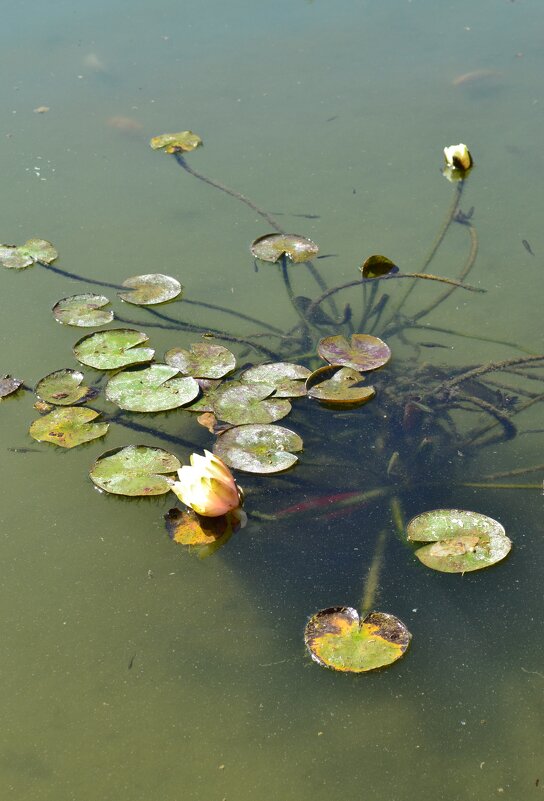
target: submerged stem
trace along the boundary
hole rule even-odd
[[[379,584],[380,572],[383,564],[383,560],[388,530],[382,530],[378,536],[370,566],[364,583],[363,594],[361,602],[361,618],[364,619],[373,609],[375,602]]]

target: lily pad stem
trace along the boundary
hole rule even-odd
[[[375,547],[373,557],[364,583],[363,596],[361,602],[361,619],[363,619],[374,609],[379,583],[380,574],[383,563],[387,534],[387,530],[382,530],[378,536]]]

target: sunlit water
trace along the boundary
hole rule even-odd
[[[90,464],[105,449],[154,439],[113,425],[105,440],[67,452],[29,439],[33,395],[22,392],[0,403],[1,447],[1,798],[23,801],[328,801],[341,798],[437,801],[537,798],[544,785],[542,742],[544,671],[542,656],[542,499],[540,491],[489,491],[444,485],[405,498],[408,515],[441,504],[477,509],[501,520],[515,544],[511,557],[493,570],[459,577],[425,571],[392,534],[388,544],[376,607],[400,616],[414,634],[411,649],[403,660],[384,672],[349,678],[321,669],[304,654],[304,622],[315,610],[337,604],[358,605],[377,534],[391,523],[386,504],[330,518],[319,513],[274,524],[253,522],[211,558],[200,560],[169,541],[162,520],[173,499],[130,501],[98,494],[87,477]],[[319,264],[329,285],[349,281],[370,253],[385,253],[408,271],[417,270],[450,205],[452,188],[440,175],[442,146],[465,140],[476,158],[461,207],[473,207],[480,247],[471,281],[488,290],[485,295],[456,292],[429,323],[520,344],[534,353],[542,351],[543,232],[542,167],[542,4],[537,0],[438,3],[434,0],[225,2],[43,3],[22,1],[4,10],[2,22],[2,242],[19,243],[37,235],[56,243],[61,269],[109,282],[153,270],[174,275],[185,285],[187,297],[229,306],[287,329],[297,323],[275,268],[264,264],[256,273],[247,245],[269,228],[251,209],[193,178],[146,143],[153,134],[190,128],[202,135],[206,146],[187,158],[195,168],[255,200],[287,228],[314,238],[330,257]],[[49,309],[61,297],[94,288],[36,267],[20,273],[1,269],[2,312],[0,372],[20,376],[30,386],[51,370],[76,366],[70,347],[85,332],[56,325]],[[294,473],[269,479],[239,476],[248,493],[248,510],[284,507],[307,496],[365,487],[365,462],[373,456],[357,432],[336,444],[344,423],[319,411],[329,431],[308,444]],[[521,351],[498,344],[432,334],[421,338],[449,345],[420,355],[446,367],[514,357]],[[542,462],[540,433],[489,450],[466,469],[473,476]],[[185,461],[191,450],[212,445],[212,437],[182,411],[158,421],[181,438],[175,452]],[[436,273],[457,275],[468,250],[466,231],[456,225],[432,267]],[[180,304],[168,307],[191,322],[247,333],[253,325]],[[158,353],[196,337],[148,328]],[[348,447],[360,452],[358,473],[343,474],[335,466],[335,454]],[[300,404],[286,424],[303,433],[309,406]],[[429,300],[435,288],[420,285],[411,295],[412,311]],[[115,302],[116,311],[146,328],[146,314]],[[297,292],[316,295],[310,280],[292,270]],[[540,411],[520,427],[542,428]],[[397,343],[395,359],[411,352]]]

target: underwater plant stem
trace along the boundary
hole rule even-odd
[[[448,230],[456,215],[461,199],[464,187],[464,180],[460,180],[455,187],[454,196],[441,227],[438,232],[435,238],[419,272],[424,274],[432,261],[444,239]],[[390,325],[395,319],[405,305],[415,286],[410,286],[399,300],[392,312],[387,324]]]
[[[233,197],[246,205],[254,211],[260,216],[278,233],[285,233],[272,216],[258,206],[248,198],[242,194],[213,179],[208,177],[196,170],[187,163],[183,155],[176,151],[173,155],[178,164],[188,173],[199,180]]]
[[[499,340],[492,337],[484,336],[428,324],[414,324],[410,323],[409,326],[410,329],[426,331],[432,331],[480,341],[488,342],[513,348],[530,355],[535,355],[534,351],[512,342],[503,340]]]
[[[361,601],[361,618],[363,619],[373,610],[378,590],[380,574],[383,563],[387,534],[387,530],[382,530],[378,536],[375,547],[371,563],[364,583],[362,600]]]
[[[538,490],[542,490],[542,484],[527,484],[505,483],[468,482],[456,482],[454,486],[482,489],[514,489],[518,490],[521,489],[530,490],[534,489]]]
[[[405,524],[404,517],[400,500],[398,496],[393,496],[390,502],[390,507],[392,518],[396,533],[399,539],[405,544]]]
[[[433,389],[421,395],[420,401],[423,402],[428,398],[433,397],[452,390],[457,386],[465,381],[475,378],[488,372],[498,371],[512,366],[524,365],[536,362],[544,362],[544,355],[532,355],[496,362],[490,362],[464,372],[454,377],[443,382]]]
[[[42,267],[50,271],[63,276],[69,278],[82,282],[104,287],[112,288],[120,290],[125,290],[128,288],[118,284],[90,278],[64,270],[58,267],[38,261],[37,264]]]
[[[544,463],[535,465],[522,468],[518,468],[507,471],[501,471],[484,476],[485,479],[491,481],[495,480],[499,478],[504,478],[528,474],[528,473],[544,471]]]
[[[378,283],[371,285],[370,293],[367,301],[364,306],[358,329],[359,332],[364,333],[366,326],[374,304],[379,287]]]

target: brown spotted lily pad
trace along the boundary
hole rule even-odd
[[[241,381],[248,383],[264,383],[274,388],[274,398],[280,398],[300,397],[306,395],[305,381],[310,374],[310,370],[303,366],[287,362],[275,362],[277,363],[264,364],[249,368],[242,373]]]
[[[317,255],[319,251],[319,247],[310,239],[294,234],[287,234],[271,233],[258,238],[251,244],[251,251],[255,258],[270,262],[277,262],[281,257],[286,256],[296,263],[309,261]]]
[[[229,466],[242,471],[261,474],[276,473],[287,469],[297,462],[297,457],[292,453],[302,450],[303,446],[302,439],[294,432],[284,427],[273,425],[242,425],[228,430],[219,437],[214,448],[214,453],[222,459]]]
[[[217,517],[206,517],[198,514],[191,509],[183,510],[173,507],[165,516],[166,528],[171,539],[178,544],[191,548],[197,548],[200,556],[208,555],[226,542],[234,532],[240,528],[240,518],[231,512]]]
[[[399,269],[395,263],[386,257],[381,255],[372,255],[366,259],[360,268],[363,278],[374,278],[396,273]]]
[[[118,296],[124,301],[134,305],[151,305],[164,303],[178,297],[181,293],[183,288],[179,281],[173,277],[161,274],[144,274],[127,278],[122,285],[129,291],[117,292]]]
[[[264,383],[246,384],[239,382],[232,386],[228,384],[216,395],[213,404],[213,411],[219,419],[237,426],[245,424],[268,424],[285,417],[291,410],[291,403],[285,399],[278,399],[270,397],[274,391],[274,387]]]
[[[69,449],[84,443],[103,436],[108,432],[109,423],[97,423],[93,422],[100,414],[92,409],[77,407],[64,407],[55,409],[32,423],[29,429],[29,434],[37,441],[47,441],[61,447]]]
[[[113,320],[114,314],[112,310],[107,310],[102,308],[109,304],[109,299],[104,296],[91,293],[85,293],[64,298],[58,301],[52,309],[55,319],[62,324],[80,327],[89,327],[105,325]]]
[[[35,391],[38,397],[44,401],[59,406],[68,406],[83,403],[91,398],[96,396],[97,392],[86,386],[82,386],[83,376],[81,372],[66,368],[51,373],[40,380],[36,386]]]
[[[311,617],[306,626],[305,633],[305,642],[312,659],[322,666],[344,672],[361,673],[384,667],[394,662],[404,655],[411,641],[411,635],[404,623],[391,614],[380,612],[371,612],[362,621],[356,609],[339,606],[322,610]]]
[[[202,139],[197,135],[190,131],[183,131],[175,133],[168,133],[153,137],[150,141],[151,148],[155,150],[162,150],[169,154],[180,152],[189,152],[195,149],[202,144]]]
[[[375,390],[373,386],[365,387],[357,386],[360,382],[365,380],[361,373],[349,367],[341,367],[337,365],[329,365],[318,369],[309,376],[306,383],[308,397],[314,398],[328,405],[339,406],[354,406],[363,404],[375,396]]]
[[[158,412],[176,408],[189,403],[197,397],[200,391],[199,385],[193,378],[188,376],[180,377],[177,369],[164,364],[154,364],[148,367],[141,367],[120,372],[111,378],[106,387],[106,398],[115,403],[122,409],[138,412]]]
[[[0,376],[0,398],[5,397],[17,391],[23,383],[23,381],[13,377],[9,375]]]
[[[172,454],[160,448],[130,445],[125,447],[104,453],[96,461],[92,467],[89,475],[94,484],[101,489],[109,493],[130,496],[151,496],[164,494],[170,491],[172,476],[181,466],[179,460]]]
[[[0,264],[7,268],[14,269],[23,269],[32,265],[38,262],[49,264],[58,257],[58,253],[54,247],[50,242],[40,239],[30,239],[21,246],[7,245],[0,245]]]
[[[320,357],[332,364],[345,366],[361,372],[371,371],[381,367],[387,363],[391,357],[391,352],[387,344],[380,339],[371,335],[363,334],[353,334],[350,343],[342,334],[323,338],[319,341],[317,350]]]
[[[478,570],[493,565],[507,556],[513,545],[499,522],[485,515],[471,511],[452,509],[438,509],[422,513],[414,518],[407,524],[407,537],[409,541],[424,542],[431,543],[418,549],[415,553],[419,560],[428,567],[443,572],[461,573]]]
[[[186,375],[190,375],[196,378],[220,379],[235,369],[236,365],[236,359],[233,353],[226,348],[222,346],[206,342],[198,342],[190,345],[190,350],[179,348],[171,348],[165,355],[165,362]]]

